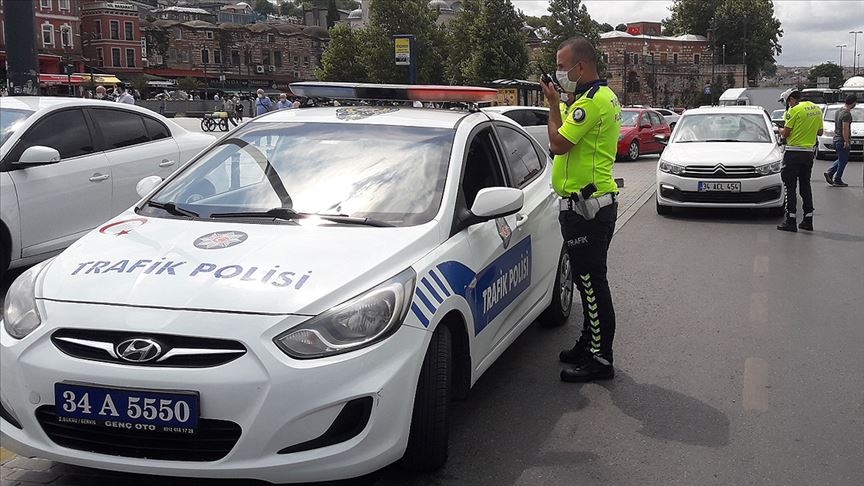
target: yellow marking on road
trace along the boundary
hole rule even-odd
[[[742,397],[742,405],[745,410],[753,410],[764,411],[768,410],[768,395],[767,391],[768,377],[768,363],[764,359],[751,357],[745,360],[744,369]]]
[[[4,448],[0,447],[0,462],[5,462],[6,460],[14,458],[16,454]]]

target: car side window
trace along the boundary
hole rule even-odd
[[[15,151],[9,160],[17,161],[26,149],[32,146],[47,146],[55,149],[60,153],[61,159],[66,159],[85,155],[95,152],[91,134],[81,109],[71,109],[48,114],[27,131],[17,145]]]
[[[467,208],[471,208],[478,193],[482,188],[505,186],[505,182],[502,174],[491,128],[485,128],[476,134],[469,145],[462,182],[462,186]]]
[[[141,116],[135,113],[111,109],[93,109],[91,112],[93,118],[101,132],[106,150],[122,148],[150,141],[148,134]]]
[[[513,187],[521,188],[534,179],[543,169],[543,164],[531,140],[520,132],[509,127],[499,125],[498,133],[505,156],[505,161],[510,173]]]
[[[656,127],[660,127],[664,124],[664,119],[657,113],[652,113],[654,112],[650,113],[652,124]]]
[[[649,112],[642,112],[639,125],[641,127],[644,125],[653,125],[650,118]]]
[[[529,126],[530,119],[527,115],[527,110],[514,110],[503,113],[503,115],[511,119],[521,126]]]
[[[549,112],[544,110],[531,110],[535,122],[530,125],[534,126],[548,126]]]
[[[153,141],[159,140],[171,137],[171,132],[164,124],[152,118],[147,117],[143,117],[143,119],[149,139]]]

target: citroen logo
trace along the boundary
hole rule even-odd
[[[134,363],[144,363],[152,361],[162,354],[162,349],[159,343],[154,340],[145,338],[133,338],[121,342],[116,347],[117,356],[123,360]]]

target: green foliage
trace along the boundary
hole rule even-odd
[[[550,0],[549,8],[550,18],[546,26],[550,34],[544,37],[544,41],[542,61],[544,68],[551,72],[556,68],[556,55],[558,48],[562,42],[577,35],[585,37],[594,45],[595,49],[599,47],[599,37],[598,26],[591,18],[581,0]]]
[[[599,32],[602,33],[610,32],[616,29],[610,24],[608,23],[604,23],[599,25]]]
[[[714,44],[718,50],[725,44],[727,62],[747,65],[748,76],[752,79],[759,79],[761,73],[775,62],[775,55],[781,54],[781,46],[779,40],[783,34],[780,21],[774,17],[774,6],[772,0],[675,0],[670,9],[671,15],[663,21],[664,31],[672,35],[691,34],[707,35],[709,30],[714,30]]]
[[[812,67],[810,70],[807,77],[808,87],[816,87],[818,77],[826,77],[830,78],[829,85],[830,89],[837,89],[842,86],[844,79],[844,75],[842,69],[839,65],[829,62]]]
[[[315,73],[319,80],[330,81],[359,82],[367,81],[367,75],[366,70],[358,57],[358,49],[361,45],[362,32],[354,32],[347,25],[339,24],[330,29],[330,41],[328,47],[322,55],[321,66]]]
[[[463,3],[463,11],[453,20],[448,29],[450,46],[446,72],[451,82],[459,84],[478,84],[499,79],[525,78],[527,74],[528,58],[525,35],[522,31],[523,21],[516,12],[510,0],[468,0]]]
[[[149,96],[149,87],[147,79],[141,75],[134,75],[129,77],[128,81],[131,86],[140,93],[143,99],[147,99]]]
[[[619,23],[615,28],[614,30],[622,32],[626,32],[627,30],[627,25],[623,23]]]
[[[276,8],[269,0],[256,0],[253,9],[258,13],[262,15],[274,15],[277,13]]]
[[[204,84],[195,78],[189,77],[185,77],[178,80],[177,85],[179,89],[186,92],[190,92],[204,87]]]
[[[283,16],[302,18],[304,16],[304,12],[302,6],[296,2],[289,1],[285,1],[280,4],[279,9],[279,14]]]

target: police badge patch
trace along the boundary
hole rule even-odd
[[[337,109],[336,114],[337,118],[341,120],[346,120],[353,121],[367,118],[372,116],[394,112],[398,111],[398,108],[392,107],[376,107],[360,106],[358,107],[345,107]]]
[[[573,113],[573,118],[574,122],[581,123],[585,118],[585,114],[586,116],[584,109],[580,108],[577,108]]]

